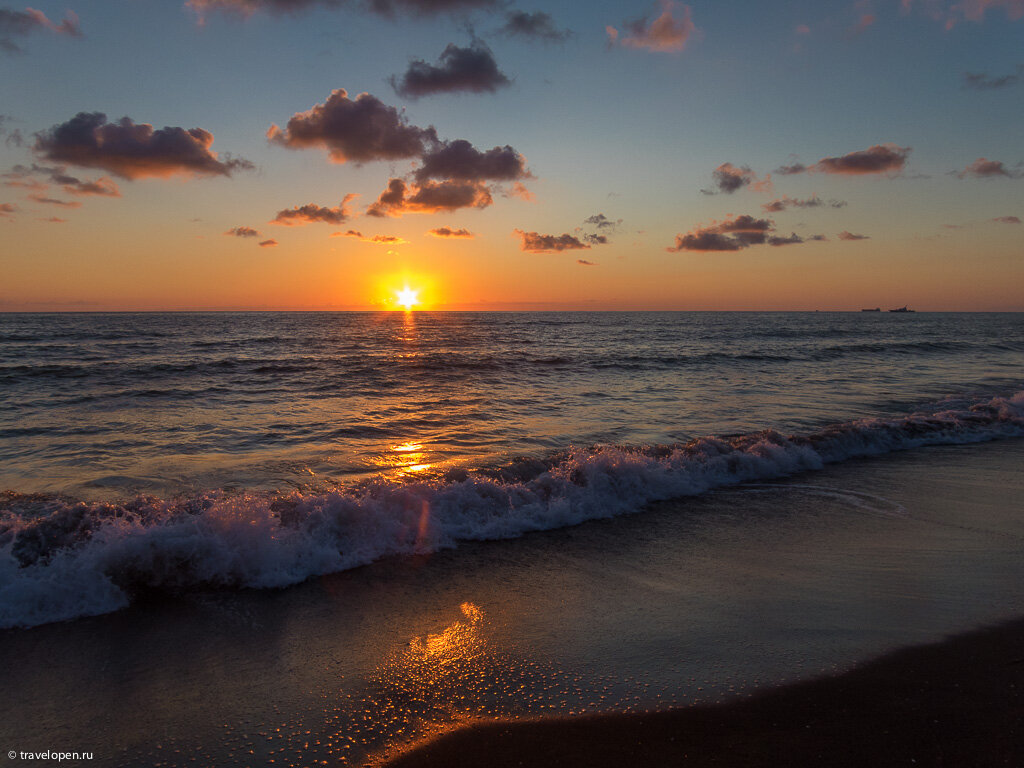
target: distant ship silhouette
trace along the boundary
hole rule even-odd
[[[908,309],[906,305],[902,307],[897,309],[889,309],[888,311],[891,313],[912,313],[916,311],[914,310]]]
[[[881,312],[880,308],[864,308],[859,311],[863,312]]]

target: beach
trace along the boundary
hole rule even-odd
[[[1019,638],[1020,622],[934,650],[900,652],[875,668],[868,662],[893,650],[925,645],[979,627],[995,627],[1024,614],[1018,583],[1024,575],[1021,461],[1024,445],[1012,440],[969,446],[933,447],[658,504],[638,513],[505,541],[464,544],[457,550],[390,560],[282,590],[211,590],[144,597],[119,613],[0,633],[5,689],[3,740],[19,749],[92,750],[92,765],[287,765],[383,763],[389,759],[448,761],[444,748],[490,760],[490,749],[544,764],[584,764],[598,747],[620,760],[656,763],[675,754],[674,730],[699,721],[692,743],[725,764],[770,764],[811,710],[824,736],[793,745],[796,765],[833,738],[897,757],[921,753],[925,765],[998,765],[1017,748],[1011,728],[1004,740],[987,740],[993,730],[968,730],[968,712],[1000,729],[1019,721],[1019,703],[1003,684],[1019,678],[1006,652]],[[908,728],[895,742],[874,730],[902,706]],[[956,746],[977,753],[976,762],[934,762],[936,753]],[[932,742],[924,716],[949,717],[950,707],[961,715]],[[772,692],[779,685],[852,671],[855,676]],[[852,765],[868,751],[845,751],[822,759]],[[454,730],[455,738],[404,756],[410,748]],[[765,711],[792,712],[778,728],[764,720]],[[949,685],[969,688],[969,700],[952,699]],[[716,732],[729,734],[726,745],[713,748]],[[590,718],[608,713],[627,713],[611,721]],[[691,709],[723,702],[727,709]]]

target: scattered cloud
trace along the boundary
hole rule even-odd
[[[365,0],[359,4],[341,0],[186,0],[185,6],[197,14],[201,24],[210,12],[221,12],[247,17],[258,11],[265,11],[278,14],[294,14],[313,7],[337,8],[354,6],[369,12],[388,17],[396,17],[401,12],[419,16],[435,15],[440,13],[465,11],[493,6],[496,0]]]
[[[427,146],[438,143],[434,127],[424,129],[410,124],[396,108],[385,104],[368,93],[361,93],[352,101],[345,89],[335,89],[325,102],[290,118],[284,130],[273,124],[267,133],[267,139],[273,143],[293,149],[306,148],[321,148],[327,150],[331,161],[338,163],[352,161],[358,163],[380,160],[396,160],[417,157],[424,153]]]
[[[0,114],[0,136],[3,136],[5,145],[9,147],[21,147],[24,142],[23,137],[20,130],[16,128],[7,128],[8,124],[14,120],[11,116]]]
[[[420,183],[409,183],[399,178],[392,178],[376,202],[367,209],[366,213],[371,216],[382,217],[401,216],[406,213],[434,213],[471,207],[482,208],[492,205],[493,199],[487,186],[479,181],[465,180],[427,181]]]
[[[82,180],[68,174],[65,166],[51,167],[34,164],[30,166],[16,165],[8,172],[0,175],[6,186],[19,187],[40,191],[45,191],[51,183],[59,185],[69,194],[80,196],[98,196],[121,197],[120,191],[115,182],[105,176],[94,181]],[[40,179],[45,177],[46,181]]]
[[[274,247],[278,245],[277,241],[273,239],[269,239],[258,242],[259,247]]]
[[[43,12],[29,8],[24,11],[19,11],[0,8],[0,50],[10,53],[19,53],[24,50],[13,40],[27,36],[35,31],[46,30],[56,34],[74,37],[82,37],[78,16],[73,11],[67,11],[62,21],[58,25],[50,20]]]
[[[413,60],[406,71],[400,78],[393,76],[388,80],[396,92],[403,97],[415,99],[420,97],[442,93],[467,92],[478,93],[492,93],[511,84],[509,79],[499,68],[490,49],[478,39],[469,46],[463,48],[450,43],[441,54],[436,65],[417,59]]]
[[[809,170],[805,164],[799,162],[795,162],[791,164],[781,166],[775,169],[774,173],[781,175],[793,175],[803,173]]]
[[[609,240],[606,235],[594,234],[583,234],[583,240],[594,245],[601,245],[608,244]]]
[[[794,233],[787,237],[774,235],[774,222],[770,219],[761,219],[748,215],[730,216],[722,222],[715,222],[705,227],[698,227],[683,235],[676,235],[675,245],[665,249],[671,252],[677,252],[685,250],[703,252],[732,252],[741,250],[754,245],[766,244],[776,246],[803,243],[804,239]]]
[[[2,203],[0,206],[0,217],[9,217],[18,212],[18,208],[15,204],[7,203]]]
[[[859,175],[885,173],[898,173],[904,168],[911,149],[910,147],[900,147],[893,143],[887,143],[882,145],[875,145],[865,150],[852,152],[842,156],[823,158],[809,170],[832,174],[851,175]]]
[[[1002,216],[994,218],[990,220],[995,223],[1016,224],[1021,224],[1022,222],[1020,218],[1016,216]]]
[[[365,236],[359,231],[350,229],[345,232],[335,232],[330,235],[330,237],[353,237],[361,239]]]
[[[597,265],[593,262],[583,259],[577,259],[577,264],[583,265],[586,266],[594,266]]]
[[[461,139],[440,143],[422,155],[422,166],[413,173],[417,181],[423,182],[429,179],[437,179],[477,181],[509,181],[521,179],[533,178],[525,166],[526,159],[510,146],[496,147],[484,152],[479,151],[468,141]]]
[[[848,30],[850,35],[856,36],[861,34],[874,25],[877,20],[876,16],[870,13],[866,13],[861,15],[861,16],[856,24]]]
[[[606,31],[610,45],[620,44],[625,47],[640,48],[655,52],[677,52],[683,50],[690,37],[697,31],[691,17],[691,10],[689,6],[676,4],[673,0],[661,0],[662,13],[652,20],[649,16],[631,22],[623,23],[624,35],[615,27],[607,26]],[[676,18],[673,14],[676,9],[681,9],[680,18]]]
[[[319,223],[340,224],[349,218],[351,214],[347,207],[350,200],[354,198],[356,194],[348,194],[340,204],[334,208],[323,207],[312,203],[279,211],[275,217],[270,223],[288,226],[300,226],[313,223]]]
[[[711,174],[718,192],[711,190],[701,190],[702,194],[711,195],[720,193],[731,194],[744,187],[748,186],[755,191],[761,192],[770,191],[772,187],[770,174],[761,179],[747,166],[738,167],[726,162],[717,167]]]
[[[557,28],[552,17],[548,14],[540,11],[532,13],[516,10],[506,11],[506,24],[499,30],[500,34],[547,42],[562,42],[569,38],[572,34],[570,30]]]
[[[993,90],[1007,88],[1018,84],[1021,80],[1024,73],[1024,65],[1019,65],[1015,74],[996,76],[991,76],[985,73],[980,73],[964,72],[964,88],[980,90]]]
[[[223,233],[224,235],[245,238],[250,238],[259,237],[260,233],[256,229],[246,226],[236,226]]]
[[[848,231],[844,230],[838,234],[838,239],[846,241],[853,241],[870,239],[870,237],[866,235],[852,233]]]
[[[956,174],[960,178],[972,177],[977,178],[989,178],[1002,177],[1015,179],[1024,177],[1024,171],[1019,163],[1015,168],[1009,168],[1001,161],[990,160],[980,157]]]
[[[612,220],[607,217],[602,213],[598,213],[589,217],[584,220],[584,223],[592,225],[596,227],[600,230],[607,229],[613,229],[622,224],[622,219]]]
[[[1004,10],[1007,18],[1012,21],[1018,20],[1024,17],[1024,0],[962,0],[962,2],[953,3],[947,9],[945,19],[945,26],[948,31],[964,20],[979,23],[984,21],[986,12],[991,9],[1000,8]]]
[[[811,29],[808,25],[804,24],[800,24],[795,27],[794,32],[795,34],[803,36],[810,35],[811,33]]]
[[[560,252],[568,250],[589,249],[592,247],[574,236],[567,233],[560,235],[551,235],[534,232],[527,232],[516,228],[513,233],[520,236],[522,240],[521,249],[526,252],[537,253]]]
[[[252,170],[255,166],[247,160],[226,156],[223,161],[210,148],[214,139],[213,134],[200,128],[167,127],[157,130],[148,124],[135,124],[128,116],[115,123],[107,122],[106,114],[80,112],[73,119],[36,134],[34,152],[46,159],[83,167],[102,168],[120,177],[132,180],[148,177],[164,178],[177,174],[188,176],[229,176],[237,170]]]
[[[764,211],[770,213],[778,213],[790,208],[801,208],[801,209],[822,207],[841,208],[848,204],[844,201],[834,200],[824,201],[816,196],[806,199],[797,199],[784,195],[782,198],[770,201],[760,206]]]
[[[39,220],[49,223],[59,223],[57,224],[67,223],[67,220],[59,217],[50,217],[43,219]]]
[[[474,236],[470,231],[464,228],[453,229],[447,226],[443,226],[429,230],[428,234],[440,238],[472,239]]]
[[[82,203],[77,201],[66,201],[54,198],[48,197],[42,194],[36,193],[28,196],[34,202],[68,208],[78,208],[82,206]]]

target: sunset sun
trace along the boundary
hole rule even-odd
[[[410,288],[406,285],[402,290],[396,291],[396,303],[402,307],[409,312],[419,304],[419,291]]]

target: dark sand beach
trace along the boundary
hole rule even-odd
[[[499,722],[470,726],[422,744],[386,763],[388,768],[561,766],[567,768],[617,768],[621,766],[943,766],[970,767],[1018,766],[1024,763],[1024,618],[1000,626],[964,634],[939,643],[894,652],[840,675],[786,686],[744,700],[654,713],[560,718],[513,723]]]

